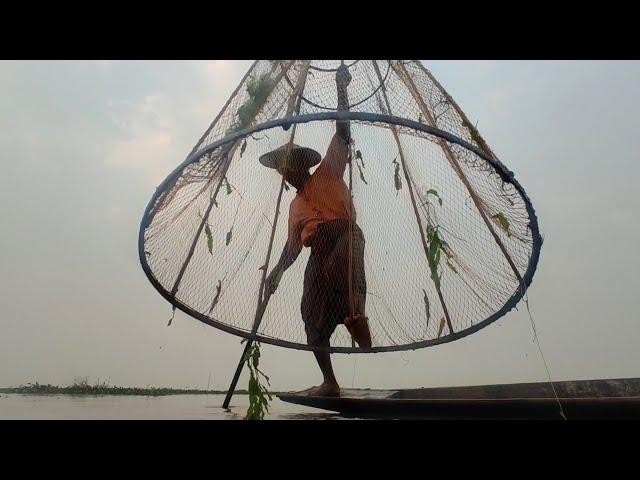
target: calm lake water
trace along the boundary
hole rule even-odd
[[[173,395],[157,397],[107,395],[103,396],[41,395],[0,394],[0,420],[15,419],[91,419],[96,420],[113,419],[204,420],[242,420],[246,412],[248,401],[248,395],[235,395],[229,412],[221,407],[225,395]],[[339,415],[308,407],[285,403],[274,397],[270,407],[270,414],[265,418],[279,420],[317,419],[315,420],[340,419]]]

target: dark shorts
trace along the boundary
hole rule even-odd
[[[301,304],[301,312],[305,327],[308,343],[312,345],[327,345],[337,325],[343,323],[345,318],[351,314],[348,285],[349,251],[349,220],[333,220],[319,225],[312,242],[311,253],[305,272],[304,287]],[[364,314],[366,295],[366,282],[364,266],[364,253],[365,241],[361,229],[354,223],[353,228],[353,255],[352,259],[353,289],[355,313]]]

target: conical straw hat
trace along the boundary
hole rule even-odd
[[[284,165],[287,152],[289,148],[288,160],[290,167],[307,169],[321,162],[321,155],[313,149],[292,144],[290,148],[288,143],[259,157],[260,163],[267,167],[276,169]]]

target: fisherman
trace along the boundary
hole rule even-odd
[[[364,239],[362,231],[355,222],[355,213],[348,188],[343,178],[346,165],[349,161],[350,122],[337,120],[335,132],[324,159],[313,149],[287,144],[260,157],[260,163],[276,170],[298,191],[290,205],[288,224],[288,239],[278,262],[266,279],[265,288],[266,296],[275,292],[283,272],[295,262],[303,247],[311,247],[311,252],[305,272],[301,308],[308,344],[315,347],[329,347],[330,338],[338,324],[344,324],[359,347],[371,348],[371,337],[365,311],[366,283],[364,267]],[[326,349],[313,351],[323,375],[323,384],[310,390],[309,395],[326,396],[340,396],[340,389],[334,374],[329,353]],[[348,111],[347,87],[352,79],[348,69],[343,63],[336,71],[338,111]],[[352,272],[352,294],[350,295],[348,276],[350,260]],[[352,219],[352,250],[350,259],[349,242],[350,219]],[[321,163],[312,175],[309,168]]]

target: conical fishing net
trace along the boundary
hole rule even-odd
[[[334,352],[387,351],[419,348],[458,339],[491,323],[512,309],[524,294],[534,275],[541,243],[535,212],[521,185],[495,156],[456,103],[418,61],[345,60],[352,79],[348,86],[348,111],[338,111],[336,72],[342,61],[264,61],[256,62],[186,160],[158,187],[144,214],[139,241],[141,264],[154,287],[177,308],[208,324],[234,334],[282,346],[301,349],[328,348]],[[262,165],[260,157],[279,148],[307,147],[318,152],[322,162],[310,168],[311,178],[323,168],[339,122],[349,122],[351,143],[342,150],[345,158],[326,191],[319,188],[310,201],[311,186],[297,190],[275,169]],[[294,263],[277,278],[277,288],[272,295],[265,285],[287,242],[301,233],[291,226],[296,195],[303,206],[319,207],[318,218],[302,220],[309,238]],[[367,316],[372,346],[360,349],[342,320],[356,312]],[[337,191],[352,196],[346,214],[335,211]]]

